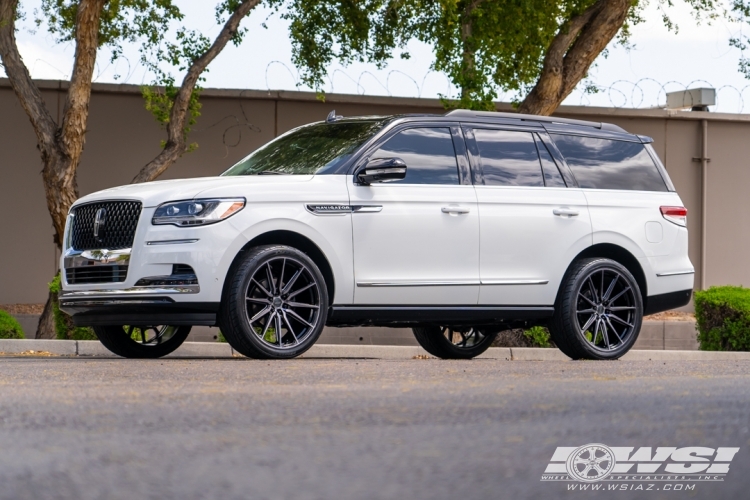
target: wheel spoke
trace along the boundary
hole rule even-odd
[[[605,272],[603,269],[601,272],[600,291],[599,299],[602,301],[604,297],[605,289],[604,291]]]
[[[265,299],[253,298],[248,296],[247,298],[246,296],[246,301],[254,303],[269,305],[271,304],[271,300]]]
[[[594,303],[598,303],[599,302],[599,298],[596,292],[596,288],[594,284],[591,275],[587,280],[590,292],[591,292]]]
[[[275,325],[277,340],[280,348],[282,345],[282,321],[281,314],[277,311],[275,318]]]
[[[632,328],[634,327],[634,325],[623,320],[616,315],[609,315],[609,318],[617,321],[622,324]]]
[[[631,306],[619,306],[615,307],[609,307],[608,309],[612,311],[618,311],[635,310],[635,307]]]
[[[605,320],[609,325],[615,335],[618,339],[620,343],[623,343],[623,339],[622,339],[617,331],[610,321],[610,317],[609,315],[605,315]]]
[[[282,310],[283,319],[286,324],[289,331],[291,333],[295,340],[295,345],[299,344],[299,340],[291,325],[291,324],[286,314],[286,311]]]
[[[587,297],[581,293],[579,293],[579,296],[584,299],[592,306],[597,306],[597,304]]]
[[[608,300],[610,296],[613,291],[615,286],[619,279],[619,274],[616,274],[603,296],[603,300]]]
[[[286,305],[292,307],[299,307],[304,308],[319,309],[318,305],[309,304],[294,302],[286,302]]]
[[[631,288],[629,287],[627,287],[621,291],[616,295],[610,299],[610,303],[614,303],[617,299],[627,292],[631,290]]]
[[[577,313],[578,314],[594,313],[595,311],[594,309],[590,308],[588,309],[578,310]]]
[[[264,327],[260,336],[262,338],[260,339],[265,339],[266,334],[270,325],[273,321],[276,314],[275,310],[270,317],[266,320]]]
[[[268,305],[251,318],[250,321],[251,324],[255,322],[255,321],[269,313],[273,309],[272,306]]]
[[[596,340],[598,336],[599,338],[599,323],[601,323],[601,321],[597,319],[596,322],[596,324],[594,326],[594,339],[591,343],[595,345],[596,345]]]
[[[255,283],[261,290],[264,293],[269,297],[273,297],[273,294],[268,291],[265,287],[253,277],[251,281]]]
[[[273,295],[276,295],[276,291],[277,289],[275,281],[272,274],[272,270],[270,266],[270,261],[266,263],[266,273],[269,284]]]
[[[289,314],[302,323],[311,328],[314,326],[297,314],[297,313],[290,309],[286,309],[285,312]]]
[[[281,291],[281,295],[285,294],[290,291],[292,287],[301,274],[302,274],[303,270],[302,268],[299,268],[290,279],[289,281]]]
[[[282,261],[282,268],[281,273],[279,277],[279,281],[278,286],[279,292],[280,294],[282,290],[283,291],[284,286],[283,283],[283,279],[285,271],[286,258],[285,260],[285,257]]]
[[[608,332],[606,324],[604,320],[600,319],[599,321],[600,321],[602,329],[602,335],[607,349],[610,349],[610,344]]]
[[[596,314],[592,314],[590,317],[581,329],[582,333],[586,334],[585,333],[590,327],[596,318]]]
[[[316,285],[315,284],[314,282],[310,282],[312,283],[309,283],[305,286],[299,289],[292,293],[291,293],[287,296],[287,300],[291,299],[300,293]]]

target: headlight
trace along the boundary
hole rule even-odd
[[[245,198],[225,198],[223,199],[202,199],[164,203],[157,208],[152,219],[152,225],[163,225],[170,224],[183,227],[206,225],[222,221],[230,217],[245,207]]]

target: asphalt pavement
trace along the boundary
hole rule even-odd
[[[509,362],[484,358],[470,361],[329,359],[302,359],[270,362],[245,359],[182,359],[154,360],[0,357],[0,499],[429,499],[684,498],[737,499],[750,497],[750,362],[642,361],[596,362]],[[617,491],[569,489],[584,483],[540,480],[557,447],[576,447],[596,442],[615,447],[740,447],[725,477],[717,481],[630,481],[596,483],[617,486]]]

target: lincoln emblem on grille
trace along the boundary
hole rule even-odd
[[[104,227],[106,222],[106,208],[99,208],[96,212],[93,229],[93,233],[95,238],[99,238],[100,229],[101,231]]]

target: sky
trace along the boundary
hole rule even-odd
[[[667,11],[680,28],[677,34],[664,28],[656,1],[652,0],[644,15],[646,22],[633,28],[630,51],[618,46],[609,47],[607,57],[600,57],[590,72],[591,81],[602,90],[596,95],[588,95],[577,89],[563,104],[626,107],[653,107],[665,104],[665,92],[700,87],[717,88],[717,104],[711,111],[735,113],[750,113],[750,82],[738,70],[740,51],[729,46],[729,39],[744,31],[750,34],[750,24],[730,24],[724,20],[698,25],[682,0],[674,0],[675,6]],[[298,73],[291,61],[291,48],[287,23],[266,8],[256,8],[242,24],[250,31],[240,47],[228,46],[209,67],[204,87],[247,89],[310,90],[300,85]],[[445,75],[429,71],[433,58],[430,46],[415,41],[407,48],[413,57],[408,61],[396,60],[380,71],[372,64],[355,64],[345,68],[335,63],[330,69],[326,92],[419,97],[455,96],[457,92]],[[72,43],[58,44],[44,29],[33,31],[33,10],[39,6],[40,0],[21,1],[28,16],[17,36],[20,52],[33,77],[43,79],[68,79],[71,71],[74,49]],[[127,47],[126,58],[112,66],[105,50],[99,53],[94,81],[139,84],[149,83],[152,76],[139,64],[136,47]],[[177,3],[186,15],[185,25],[213,38],[220,30],[214,19],[213,2],[197,0],[178,0]],[[501,95],[499,100],[509,100],[511,95]]]

